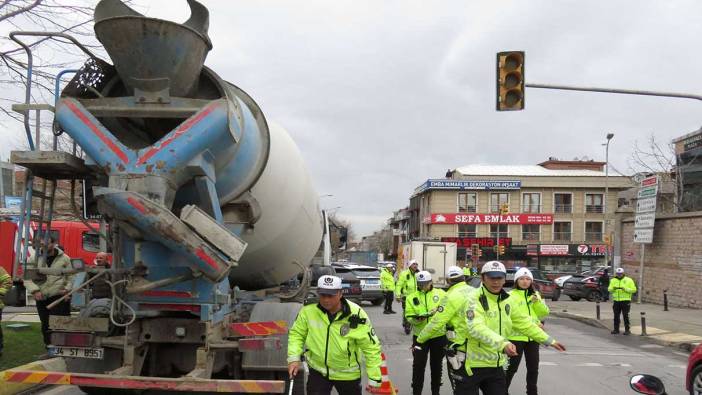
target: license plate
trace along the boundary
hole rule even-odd
[[[566,288],[575,288],[575,284],[569,283],[567,285],[566,283]]]
[[[104,348],[90,348],[72,347],[68,347],[50,346],[47,353],[51,356],[60,357],[82,358],[95,359],[103,359],[104,353]]]
[[[514,274],[512,273],[507,273],[506,276],[506,280],[514,280]]]
[[[379,284],[379,280],[377,279],[367,279],[369,280],[365,280],[365,282],[366,284],[377,285]]]

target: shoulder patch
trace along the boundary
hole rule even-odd
[[[509,316],[511,308],[509,304],[506,304],[505,306],[505,310],[506,314],[508,314]]]
[[[350,331],[350,327],[347,323],[340,328],[340,335],[342,336],[346,336]]]
[[[444,311],[444,307],[443,306],[439,306],[437,309],[437,313],[438,312],[440,313]]]
[[[474,310],[472,308],[467,310],[466,314],[468,321],[472,321],[474,319],[475,315]]]

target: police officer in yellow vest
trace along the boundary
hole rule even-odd
[[[507,338],[515,330],[539,343],[551,346],[560,351],[565,351],[565,347],[545,333],[533,319],[519,309],[515,308],[516,300],[503,289],[506,275],[506,270],[503,264],[497,261],[486,262],[481,271],[482,287],[470,294],[465,313],[468,333],[467,342],[467,355],[463,366],[453,373],[461,377],[455,380],[455,394],[478,395],[479,390],[485,395],[505,395],[506,389],[505,366],[509,357],[517,355],[516,347]]]
[[[447,270],[446,274],[449,287],[436,312],[429,322],[421,331],[417,337],[416,343],[421,344],[445,333],[448,341],[447,350],[447,357],[449,364],[454,363],[454,369],[459,369],[460,365],[458,361],[466,352],[467,322],[465,317],[466,305],[470,294],[477,290],[467,285],[462,269],[457,266],[450,266]],[[454,375],[449,367],[449,376],[453,386]]]
[[[620,267],[616,269],[614,278],[610,279],[608,290],[613,301],[614,323],[614,328],[611,333],[614,334],[618,334],[620,326],[620,314],[623,315],[624,325],[625,330],[623,334],[626,335],[631,335],[630,326],[629,315],[632,296],[637,290],[636,284],[634,282],[630,277],[625,276],[624,269]]]
[[[421,271],[416,275],[418,290],[412,294],[408,295],[406,303],[405,316],[412,326],[414,335],[412,348],[413,360],[412,388],[414,395],[421,395],[423,387],[427,359],[430,358],[431,383],[431,395],[438,395],[440,392],[442,372],[442,364],[444,356],[444,349],[446,344],[445,331],[441,330],[434,333],[432,338],[421,344],[417,342],[417,337],[437,310],[445,294],[443,290],[433,287],[431,274],[427,271]]]
[[[416,274],[418,271],[418,262],[413,259],[409,261],[409,267],[398,275],[395,291],[395,296],[398,301],[401,301],[403,310],[403,319],[402,324],[406,335],[411,333],[411,326],[405,317],[404,313],[407,295],[414,293],[417,289],[416,278]]]
[[[341,279],[335,276],[325,275],[319,278],[318,285],[319,303],[305,306],[301,309],[289,333],[288,346],[288,371],[291,378],[297,375],[300,368],[303,351],[309,368],[309,377],[307,383],[307,394],[328,395],[334,387],[340,395],[361,395],[361,356],[365,362],[365,370],[371,386],[379,387],[381,383],[381,346],[378,338],[365,311],[356,304],[342,297]]]
[[[396,314],[396,312],[392,310],[393,297],[395,289],[395,277],[394,279],[395,268],[393,264],[389,263],[381,270],[380,276],[381,286],[385,299],[384,310],[383,314]]]

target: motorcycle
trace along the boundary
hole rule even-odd
[[[665,387],[662,381],[657,377],[651,375],[643,374],[638,374],[630,377],[630,387],[635,391],[642,394],[649,395],[666,395]]]

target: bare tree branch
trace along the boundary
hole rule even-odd
[[[31,4],[13,11],[8,13],[4,15],[0,15],[0,23],[4,20],[9,19],[18,15],[20,15],[23,13],[31,11],[34,8],[38,6],[42,3],[42,0],[36,0]],[[3,5],[3,6],[10,3],[6,1]]]

